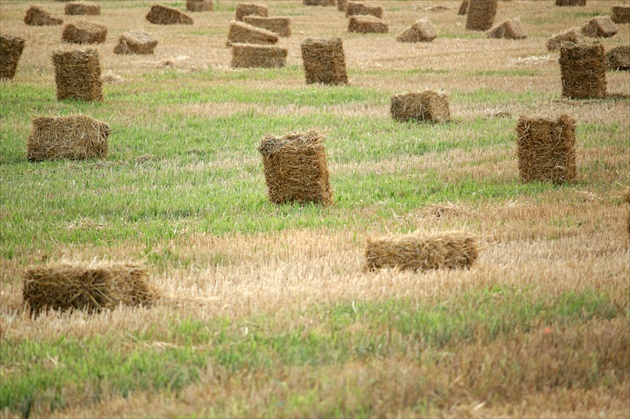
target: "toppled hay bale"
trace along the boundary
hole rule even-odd
[[[400,121],[407,121],[411,120],[437,122],[445,122],[449,120],[450,114],[448,99],[446,94],[436,92],[429,90],[421,92],[411,92],[392,96],[390,110],[393,119]]]
[[[465,269],[470,268],[478,257],[479,251],[476,236],[466,232],[448,232],[433,234],[422,234],[418,233],[399,236],[388,236],[375,239],[368,239],[365,253],[367,270],[373,270],[385,268],[395,268],[403,270],[423,271],[439,269]]]
[[[590,21],[583,25],[581,31],[584,36],[597,38],[598,37],[606,38],[611,37],[618,33],[618,29],[616,25],[610,17],[611,16],[598,16],[591,19]]]
[[[431,42],[438,36],[431,22],[427,19],[420,19],[413,23],[412,25],[397,36],[397,42]]]
[[[245,16],[254,15],[264,17],[268,17],[268,8],[263,5],[252,3],[244,4],[246,3],[240,3],[236,5],[235,20],[242,21]]]
[[[52,56],[55,69],[55,77],[57,89],[57,100],[63,100],[67,98],[71,98],[89,101],[102,101],[102,83],[100,79],[101,72],[98,53],[96,49],[87,48],[89,49],[65,51],[55,51]]]
[[[588,45],[561,46],[559,62],[561,68],[562,90],[562,96],[576,99],[593,98],[604,98],[606,95],[606,81],[604,47],[600,44]]]
[[[556,35],[552,36],[547,42],[546,46],[548,51],[554,51],[558,49],[562,46],[573,46],[579,44],[582,40],[581,36],[578,32],[578,28],[573,28]]]
[[[148,21],[154,24],[170,25],[171,24],[193,24],[193,19],[189,16],[181,12],[176,9],[170,7],[159,5],[153,5],[150,10],[146,17]]]
[[[234,43],[245,43],[265,45],[274,44],[278,42],[278,35],[271,31],[253,26],[243,22],[231,22],[226,44],[228,47]]]
[[[466,29],[470,30],[485,31],[491,29],[497,12],[497,0],[469,0],[467,11]]]
[[[292,133],[279,138],[268,136],[263,139],[258,149],[263,158],[264,172],[271,203],[280,204],[293,202],[302,203],[312,202],[327,205],[332,204],[332,194],[329,182],[329,175],[326,162],[326,153],[323,138],[318,132],[312,130],[306,133]]]
[[[213,11],[213,0],[186,0],[186,10],[189,11],[196,12]]]
[[[235,68],[280,68],[286,66],[286,59],[288,52],[286,48],[281,48],[276,46],[262,45],[238,44],[232,44],[232,57],[231,66]]]
[[[303,5],[310,6],[333,6],[336,4],[336,0],[303,0]]]
[[[361,33],[387,33],[389,29],[388,25],[380,19],[376,17],[367,15],[357,15],[355,16],[350,16],[348,26],[348,32]]]
[[[488,38],[501,38],[518,40],[527,38],[527,35],[522,26],[520,19],[517,18],[513,19],[508,19],[486,33]]]
[[[585,6],[586,4],[586,0],[556,0],[555,5],[558,6]]]
[[[65,15],[100,15],[101,13],[100,5],[96,3],[90,2],[76,1],[75,1],[64,4],[64,11]]]
[[[308,38],[303,41],[301,45],[301,51],[307,84],[317,83],[338,85],[348,83],[342,39],[335,37],[330,39],[316,39]]]
[[[612,9],[611,18],[613,22],[618,24],[625,23],[630,23],[630,6],[613,6]]]
[[[346,12],[345,11],[347,0],[337,0],[337,10]]]
[[[249,16],[244,16],[243,21],[249,25],[268,30],[275,33],[279,36],[284,37],[289,37],[291,34],[290,26],[291,20],[289,17],[264,17],[251,15]]]
[[[69,43],[86,44],[102,43],[105,42],[108,30],[105,26],[83,20],[71,23],[65,25],[62,34],[62,40]]]
[[[615,47],[605,53],[606,67],[609,70],[630,70],[630,45],[623,45]]]
[[[52,16],[50,12],[40,7],[35,5],[31,5],[25,14],[24,21],[27,25],[36,26],[57,25],[61,25],[63,22],[63,20]]]
[[[573,182],[577,179],[575,140],[575,121],[567,115],[563,115],[556,121],[544,118],[528,118],[521,116],[517,125],[517,136],[518,162],[520,177],[523,182],[548,181],[558,184],[566,182]]]
[[[346,13],[346,17],[358,15],[370,15],[378,18],[382,18],[383,12],[383,6],[374,6],[363,3],[355,2],[351,1],[347,1],[345,9]]]
[[[119,42],[114,49],[114,53],[119,54],[153,54],[154,50],[158,43],[158,40],[150,34],[141,30],[131,31],[123,33],[119,39]]]
[[[41,266],[32,266],[26,269],[24,277],[23,292],[23,301],[29,305],[32,314],[37,314],[44,310],[84,310],[91,313],[107,309],[114,309],[120,305],[133,306],[149,306],[158,298],[158,294],[148,283],[149,276],[145,267],[135,263],[90,262],[86,264],[78,262],[62,262]]]
[[[458,10],[458,15],[466,15],[469,3],[469,0],[462,0],[462,1]]]
[[[24,48],[25,43],[24,39],[4,34],[0,34],[0,79],[13,79],[17,70],[17,66]]]

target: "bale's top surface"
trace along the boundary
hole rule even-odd
[[[324,140],[322,135],[314,130],[312,130],[305,133],[289,133],[279,138],[271,136],[268,136],[264,138],[258,148],[258,151],[265,157],[269,157],[274,154],[281,152],[290,152],[316,146],[322,145]]]

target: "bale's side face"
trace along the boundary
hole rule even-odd
[[[307,38],[301,45],[301,50],[307,84],[317,83],[337,85],[348,83],[343,45],[340,38],[334,38],[327,40],[319,40]]]
[[[238,44],[232,44],[232,57],[231,66],[235,68],[280,68],[286,66],[287,49],[273,46]]]
[[[604,49],[601,44],[589,45],[563,46],[560,49],[560,54],[559,63],[561,68],[562,88],[562,95],[569,98],[579,99],[592,98],[604,98],[606,95],[606,74]]]
[[[467,11],[466,29],[470,30],[485,31],[491,29],[497,12],[497,0],[469,0]]]
[[[0,34],[0,79],[8,79],[10,80],[14,78],[17,68],[19,60],[23,51],[25,43],[24,39],[4,34]]]
[[[189,16],[173,8],[159,5],[153,5],[150,10],[146,17],[148,21],[154,24],[170,25],[173,24],[193,24],[193,19]]]
[[[101,101],[103,97],[102,94],[102,83],[100,79],[101,72],[98,54],[98,51],[94,49],[87,49],[83,50],[63,51],[55,51],[52,57],[55,70],[55,79],[57,87],[57,100],[63,100],[69,98],[88,101]]]

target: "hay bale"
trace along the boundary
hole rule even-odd
[[[523,182],[548,181],[558,184],[566,182],[573,182],[577,179],[575,140],[575,120],[567,115],[562,115],[559,119],[553,120],[542,118],[528,118],[521,116],[517,125],[517,138],[518,162],[520,177]]]
[[[119,39],[119,42],[114,49],[114,53],[119,54],[153,54],[154,50],[158,43],[158,40],[150,34],[141,30],[131,31],[123,33]]]
[[[497,0],[469,0],[467,11],[466,29],[470,30],[485,31],[491,29],[496,15],[498,5],[497,4]]]
[[[170,7],[159,5],[153,5],[150,10],[146,17],[148,21],[154,24],[170,25],[171,24],[193,24],[193,19],[189,16],[181,12],[176,9]]]
[[[586,0],[556,0],[555,5],[558,6],[585,6],[586,4]]]
[[[90,2],[76,1],[75,1],[64,4],[64,11],[65,15],[100,15],[101,13],[100,5],[96,3]]]
[[[11,80],[14,78],[17,68],[17,66],[23,51],[25,43],[24,39],[5,34],[0,34],[0,79],[7,79]]]
[[[568,30],[556,35],[552,36],[547,42],[546,46],[548,51],[554,51],[558,49],[562,46],[572,46],[582,43],[582,38],[578,31],[578,28],[572,28]]]
[[[466,232],[454,232],[427,234],[416,233],[404,235],[387,236],[375,239],[368,239],[365,255],[367,271],[385,268],[394,268],[402,270],[423,271],[442,269],[469,269],[478,257],[479,249],[476,236]]]
[[[264,17],[251,15],[249,16],[244,16],[243,19],[244,23],[276,33],[279,37],[289,37],[291,34],[290,26],[291,20],[289,17]]]
[[[148,283],[149,277],[148,272],[144,266],[134,263],[117,263],[100,261],[87,263],[73,262],[62,262],[50,264],[43,266],[32,266],[25,269],[23,288],[23,300],[30,308],[32,314],[36,314],[50,309],[63,311],[70,310],[84,310],[90,313],[98,312],[109,309],[114,309],[120,305],[131,306],[150,306],[159,297],[157,292]]]
[[[335,6],[336,2],[336,0],[303,0],[303,5],[308,6]]]
[[[244,43],[266,45],[274,44],[278,42],[278,35],[273,32],[247,24],[243,22],[237,22],[233,21],[230,25],[226,46],[230,46],[234,43]]]
[[[618,29],[616,25],[610,17],[611,16],[598,16],[591,19],[590,21],[583,25],[581,31],[584,36],[597,38],[599,37],[606,38],[611,37],[618,33]]]
[[[625,193],[624,194],[624,199],[629,205],[630,203],[630,189],[626,189]],[[627,223],[627,229],[629,237],[630,239],[630,213],[628,214]]]
[[[232,44],[232,57],[231,66],[235,68],[280,68],[286,66],[286,60],[288,52],[286,48],[281,48],[276,46],[264,45],[236,44]]]
[[[430,12],[435,13],[437,13],[444,12],[450,10],[449,7],[443,6],[431,6],[433,7],[428,7],[423,10]]]
[[[98,51],[95,49],[87,48],[89,49],[67,51],[59,50],[54,52],[52,56],[53,62],[55,69],[55,77],[57,89],[57,100],[63,100],[69,98],[90,101],[101,101],[103,97],[102,94],[102,83],[100,79],[101,72]]]
[[[450,113],[448,99],[446,94],[428,90],[421,92],[411,92],[395,95],[391,97],[391,102],[390,111],[393,119],[400,121],[408,121],[410,120],[436,122],[447,122],[450,118]]]
[[[108,30],[104,25],[101,25],[83,20],[71,23],[65,25],[62,34],[62,40],[69,43],[86,44],[92,44],[105,42]]]
[[[33,26],[61,25],[63,22],[63,20],[55,17],[47,10],[35,5],[31,5],[27,11],[25,15],[24,20],[25,24]]]
[[[622,45],[613,48],[605,53],[606,67],[609,70],[630,70],[630,45]]]
[[[508,19],[486,33],[488,38],[495,38],[499,39],[501,38],[517,40],[527,38],[527,35],[522,26],[520,19],[517,18],[513,19]]]
[[[466,15],[469,3],[469,0],[462,0],[462,1],[458,10],[458,15]]]
[[[397,42],[431,42],[438,36],[431,22],[427,19],[420,19],[413,23],[412,25],[397,36]]]
[[[604,98],[606,95],[606,80],[604,47],[600,44],[588,45],[561,46],[559,62],[561,68],[562,90],[562,96],[576,99],[593,98]]]
[[[387,33],[389,29],[388,25],[380,19],[376,17],[367,15],[356,15],[349,18],[348,28],[348,32],[361,33]]]
[[[246,3],[240,3],[236,5],[235,20],[242,21],[245,16],[254,15],[264,17],[268,17],[268,8],[263,5],[252,3],[244,4]]]
[[[375,6],[357,2],[347,1],[345,9],[346,13],[346,17],[358,15],[368,15],[376,17],[381,19],[383,15],[383,6]]]
[[[613,22],[619,24],[626,23],[630,23],[630,6],[613,6],[611,12],[611,18]]]
[[[186,0],[186,11],[196,12],[213,11],[213,0]]]
[[[307,84],[317,83],[338,85],[348,83],[343,45],[342,40],[337,37],[327,39],[316,39],[308,38],[303,41],[301,45],[301,51]]]
[[[340,11],[346,12],[345,11],[347,0],[337,0],[337,9]]]
[[[270,201],[275,204],[294,203],[319,203],[323,205],[332,205],[332,194],[329,182],[329,175],[326,162],[326,153],[322,135],[312,130],[305,133],[291,133],[279,138],[268,136],[263,139],[258,149],[262,156],[265,176]]]

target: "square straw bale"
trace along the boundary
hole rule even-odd
[[[268,8],[263,5],[252,3],[240,3],[236,5],[235,16],[235,20],[242,21],[245,16],[253,15],[265,17],[268,17]]]
[[[304,6],[335,6],[336,4],[336,0],[302,0]]]
[[[630,45],[622,45],[613,48],[605,53],[606,67],[609,70],[630,70]]]
[[[235,68],[280,68],[286,66],[286,60],[288,52],[287,49],[275,46],[265,45],[237,44],[232,44],[232,57],[231,66]]]
[[[630,6],[613,6],[611,10],[611,18],[613,22],[619,24],[626,23],[630,23]]]
[[[99,4],[92,2],[75,1],[64,4],[64,11],[65,15],[101,15],[101,9]]]
[[[383,17],[383,7],[379,5],[370,5],[363,3],[355,2],[351,1],[347,1],[345,10],[346,12],[346,17],[357,15],[370,15],[379,18],[379,19]]]
[[[497,12],[498,5],[497,0],[469,0],[467,11],[466,29],[470,30],[485,31],[491,29]]]
[[[291,19],[288,17],[264,17],[252,15],[243,17],[243,22],[256,27],[268,30],[275,33],[281,37],[288,37],[291,35],[291,31],[290,27]]]
[[[517,124],[517,142],[519,171],[522,182],[549,181],[558,184],[566,182],[574,182],[577,178],[575,139],[575,120],[567,115],[562,115],[556,120],[544,118],[529,118],[521,116]]]
[[[442,269],[467,269],[471,267],[478,257],[479,249],[476,236],[467,232],[455,231],[451,232],[428,234],[416,233],[404,235],[387,236],[374,239],[368,239],[365,255],[366,261],[366,269],[370,271],[385,268],[393,268],[402,270],[423,271]]]
[[[13,36],[5,34],[0,34],[0,79],[7,79],[11,80],[14,78],[20,58],[22,54],[25,44],[25,42],[23,38]]]
[[[25,15],[24,20],[25,24],[32,26],[62,25],[63,20],[55,17],[47,10],[39,6],[31,5],[27,11]]]
[[[276,44],[279,39],[278,35],[275,33],[265,29],[256,27],[243,22],[231,21],[226,44],[228,47],[234,43],[245,43],[267,45]]]
[[[27,160],[32,161],[54,160],[62,158],[76,160],[107,157],[108,147],[107,139],[111,131],[109,126],[105,123],[85,115],[71,115],[60,117],[37,117],[32,120],[33,127],[29,136],[27,144]]]
[[[380,19],[376,17],[367,15],[356,15],[354,16],[350,16],[348,26],[348,32],[361,33],[387,33],[389,29],[388,25]]]
[[[520,19],[516,18],[514,19],[508,19],[486,33],[488,38],[501,38],[517,40],[524,39],[528,37],[522,26]]]
[[[572,28],[559,34],[554,35],[547,41],[546,46],[548,51],[554,51],[558,49],[562,46],[572,46],[582,43],[582,38],[579,32],[579,28]]]
[[[155,24],[169,25],[174,24],[193,24],[193,19],[186,14],[181,12],[175,8],[159,5],[153,5],[150,10],[146,17],[149,22]]]
[[[89,47],[88,49],[72,50],[68,51],[60,50],[54,52],[52,58],[55,69],[55,78],[57,89],[57,99],[62,100],[70,98],[88,101],[101,101],[103,97],[102,92],[102,82],[100,79],[101,72],[98,51]]]
[[[345,12],[346,4],[348,0],[337,0],[337,8],[340,12],[341,11]]]
[[[412,25],[397,36],[397,42],[431,42],[438,36],[431,22],[428,19],[424,18],[413,23]]]
[[[561,46],[559,62],[561,68],[562,90],[562,96],[575,99],[596,98],[604,98],[606,95],[606,75],[604,47],[599,43],[592,45]]]
[[[119,54],[153,54],[154,50],[158,43],[158,40],[151,34],[141,30],[124,32],[119,39],[119,42],[114,49],[114,53]]]
[[[556,6],[585,6],[586,4],[586,0],[556,0],[555,3]]]
[[[390,111],[393,119],[399,121],[407,121],[412,120],[434,122],[447,122],[450,118],[450,113],[448,99],[446,94],[428,90],[421,92],[410,92],[402,94],[398,94],[391,97],[391,102]]]
[[[196,12],[213,11],[213,0],[186,0],[186,11]]]
[[[303,41],[301,45],[301,51],[307,84],[319,83],[337,85],[348,83],[342,39],[335,37],[328,39],[316,39],[308,38]]]
[[[600,37],[605,38],[611,37],[618,33],[618,29],[616,25],[613,21],[610,16],[598,16],[593,18],[588,22],[582,26],[582,33],[584,36],[598,38]]]
[[[62,311],[71,310],[83,310],[89,313],[93,313],[116,308],[120,305],[131,306],[150,306],[159,296],[155,289],[150,285],[148,272],[144,266],[136,263],[91,262],[87,263],[63,261],[42,266],[30,266],[24,271],[23,300],[30,308],[32,314],[36,315],[49,309]]]
[[[93,44],[106,42],[105,41],[108,31],[106,26],[82,20],[72,23],[65,24],[62,34],[62,40],[69,43],[86,44]]]
[[[332,194],[329,182],[329,174],[326,161],[326,153],[322,134],[312,130],[305,133],[291,133],[279,138],[268,136],[263,139],[258,149],[262,156],[265,176],[270,201],[275,204],[294,203],[318,203],[324,205],[329,205],[333,203]]]
[[[458,15],[466,15],[469,3],[469,0],[462,0],[462,1],[458,10]]]

